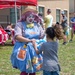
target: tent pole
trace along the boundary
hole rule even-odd
[[[38,6],[37,4],[36,9],[38,12]]]
[[[17,11],[16,0],[15,1],[15,18],[17,24]]]
[[[21,12],[22,14],[21,9],[21,5],[19,10],[20,18],[21,20]]]

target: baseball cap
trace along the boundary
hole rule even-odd
[[[66,13],[64,11],[60,11],[62,12],[60,13],[64,15]]]

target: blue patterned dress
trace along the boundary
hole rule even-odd
[[[42,54],[37,55],[32,44],[33,43],[29,43],[16,41],[16,42],[13,49],[11,56],[11,62],[13,67],[19,69],[20,71],[24,71],[28,73],[33,73],[41,70],[42,69],[42,65],[43,59],[42,58]],[[17,23],[17,24],[15,28],[15,35],[21,35],[26,38],[33,39],[33,38],[36,39],[38,46],[38,48],[40,48],[40,44],[44,42],[46,41],[40,38],[42,37],[40,37],[43,32],[42,33],[42,28],[40,27],[35,23],[34,22],[34,27],[33,28],[29,28],[25,27],[28,25],[24,22],[21,22]]]

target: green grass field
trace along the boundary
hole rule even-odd
[[[75,75],[75,39],[73,42],[69,43],[66,45],[62,45],[62,41],[60,42],[59,47],[59,51],[58,55],[60,64],[61,66],[61,70],[60,75]],[[8,44],[4,45],[6,46],[1,46],[0,44],[0,75],[19,75],[20,73],[20,71],[16,69],[12,68],[10,60],[10,56],[12,51],[13,46]],[[36,74],[38,75],[42,75],[40,71],[39,73]],[[9,43],[8,41],[7,43]]]

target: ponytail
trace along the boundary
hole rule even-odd
[[[64,37],[62,26],[60,24],[56,24],[53,28],[54,28],[56,38],[60,40],[63,39],[63,35]]]

